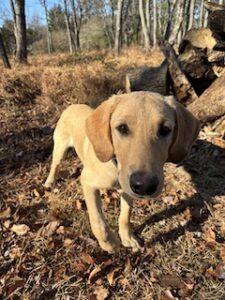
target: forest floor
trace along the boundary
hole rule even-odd
[[[51,158],[53,129],[62,110],[71,103],[88,103],[94,106],[113,93],[124,92],[124,75],[129,68],[142,65],[157,66],[162,62],[162,55],[157,52],[147,54],[137,49],[130,49],[115,60],[110,53],[98,52],[85,53],[75,57],[64,54],[29,57],[29,66],[14,66],[12,70],[4,70],[0,65],[0,258],[0,299],[46,300],[57,299],[116,299],[139,299],[170,300],[174,299],[225,300],[225,122],[223,118],[203,127],[188,159],[179,165],[167,164],[165,168],[165,186],[161,195],[151,201],[137,200],[133,208],[132,221],[135,232],[144,242],[143,249],[136,254],[122,247],[116,254],[108,254],[101,250],[91,232],[86,209],[79,180],[81,164],[73,151],[69,152],[62,167],[55,188],[51,191],[46,191],[42,186],[48,174]],[[109,223],[116,229],[119,210],[119,194],[115,191],[102,191],[103,206]]]

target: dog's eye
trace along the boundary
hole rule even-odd
[[[159,135],[163,137],[165,137],[169,135],[171,131],[171,129],[169,127],[162,125],[159,130]]]
[[[129,129],[127,125],[128,124],[122,124],[118,126],[117,127],[118,132],[119,131],[121,135],[128,135],[129,131]]]

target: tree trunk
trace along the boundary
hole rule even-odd
[[[5,48],[1,34],[1,31],[0,34],[0,55],[3,61],[5,68],[9,68],[9,69],[11,68],[8,58]]]
[[[157,1],[155,0],[153,0],[153,47],[156,47],[158,43],[157,38]]]
[[[144,12],[143,4],[143,0],[139,0],[139,11],[141,20],[143,35],[144,35],[145,45],[146,50],[149,50],[150,48],[150,39],[148,29],[146,23]]]
[[[48,14],[48,10],[46,0],[40,0],[41,5],[43,6],[45,11],[45,15],[47,27],[47,38],[48,54],[49,54],[53,52],[53,47],[52,38],[49,22]]]
[[[14,29],[16,41],[16,50],[15,61],[19,63],[27,63],[27,49],[26,28],[25,7],[25,0],[15,0],[15,2],[12,1],[14,0],[10,0],[14,21]]]
[[[77,17],[77,14],[74,0],[70,0],[71,7],[72,11],[72,15],[74,31],[75,39],[74,37],[75,43],[74,43],[75,48],[75,52],[80,50],[80,42],[79,29]]]
[[[67,8],[67,0],[64,0],[64,5],[65,15],[65,19],[67,31],[68,38],[69,48],[71,54],[74,53],[75,49],[72,37],[72,35],[70,27],[69,16]]]
[[[180,0],[177,6],[176,15],[175,23],[173,29],[169,38],[169,42],[172,44],[175,44],[177,39],[178,34],[181,28],[182,23],[184,15],[184,6],[185,2],[184,0]]]
[[[194,16],[195,0],[190,0],[189,15],[188,24],[188,28],[186,29],[190,30],[193,26]]]
[[[199,18],[198,22],[198,26],[199,28],[203,27],[203,17],[204,19],[203,15],[204,17],[203,11],[204,13],[204,7],[203,3],[204,5],[204,0],[201,0],[200,7]]]
[[[150,8],[150,0],[146,0],[146,24],[150,39],[151,42],[151,23]]]
[[[121,38],[122,32],[122,14],[123,4],[124,0],[118,0],[117,7],[117,12],[116,25],[115,42],[115,55],[118,56],[120,52],[122,44],[122,36]]]

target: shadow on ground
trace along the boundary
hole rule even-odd
[[[177,205],[172,205],[163,211],[153,215],[142,224],[136,228],[135,232],[140,235],[146,226],[150,226],[159,221],[171,218],[173,216],[181,213],[185,211],[185,209],[190,208],[191,216],[191,221],[188,221],[184,226],[180,226],[172,230],[162,234],[157,235],[150,241],[148,242],[149,246],[158,242],[163,243],[169,240],[174,240],[183,235],[184,235],[185,231],[201,231],[201,227],[208,218],[211,213],[210,211],[210,207],[216,196],[225,196],[225,150],[204,140],[198,140],[193,147],[192,153],[188,159],[181,164],[187,172],[191,175],[191,178],[197,192],[192,197],[182,201]],[[225,237],[217,235],[216,238],[217,242],[224,243],[225,241]]]

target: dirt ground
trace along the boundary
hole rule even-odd
[[[148,55],[137,49],[130,49],[115,60],[110,53],[98,52],[86,53],[75,57],[66,54],[30,57],[28,66],[21,67],[15,66],[9,72],[0,65],[0,299],[46,300],[55,299],[88,299],[93,300],[116,299],[142,299],[167,300],[174,299],[225,300],[225,117],[203,127],[188,159],[179,165],[167,164],[165,168],[165,186],[162,194],[157,199],[136,201],[133,209],[132,220],[134,230],[143,241],[142,251],[135,253],[122,247],[117,253],[110,255],[101,250],[90,230],[87,212],[82,193],[79,178],[82,167],[74,152],[70,151],[65,160],[55,187],[52,191],[46,191],[42,185],[48,174],[51,158],[53,129],[62,110],[71,103],[88,103],[94,106],[112,94],[124,91],[124,74],[131,67],[143,65],[157,66],[162,60],[161,54],[153,52]],[[119,194],[115,191],[102,191],[103,204],[107,219],[113,228],[118,229],[117,223],[119,211]]]

